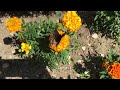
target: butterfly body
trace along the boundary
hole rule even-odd
[[[59,43],[61,39],[64,35],[59,35],[58,31],[57,30],[53,30],[52,33],[53,35],[52,44],[55,44],[57,46]]]

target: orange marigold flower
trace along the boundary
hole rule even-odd
[[[49,47],[53,50],[57,52],[59,52],[65,50],[66,48],[69,44],[69,37],[66,33],[61,39],[59,43],[57,44],[59,45],[54,44],[50,44],[52,43],[52,38],[53,38],[51,34],[49,38],[50,43]],[[65,33],[61,30],[58,30],[59,35],[63,35]]]
[[[120,63],[114,63],[110,65],[109,66],[107,69],[110,76],[114,79],[120,79]]]
[[[9,18],[6,23],[7,30],[9,30],[11,32],[16,32],[20,30],[21,28],[22,22],[19,18],[15,17],[11,18]]]
[[[65,27],[66,28],[71,32],[73,32],[77,30],[81,27],[82,24],[81,19],[77,14],[76,11],[68,11],[64,16],[62,20],[63,23]]]

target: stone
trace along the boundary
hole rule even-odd
[[[92,45],[88,43],[88,46],[90,46]]]
[[[15,34],[14,32],[11,32],[10,35],[11,36],[13,37]]]
[[[104,57],[106,55],[102,54],[101,53],[101,57]]]
[[[97,37],[99,36],[95,33],[91,36],[95,39],[99,38]]]
[[[85,52],[86,48],[85,45],[84,47],[83,45],[82,50],[84,50]]]
[[[51,71],[47,65],[46,68],[49,73]]]
[[[85,71],[84,74],[88,74],[89,72],[90,71]]]
[[[79,63],[80,63],[83,61],[81,60],[76,61]]]

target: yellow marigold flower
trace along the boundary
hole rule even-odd
[[[52,42],[52,38],[53,38],[51,34],[49,38],[50,43],[49,47],[53,50],[57,52],[59,52],[65,50],[67,46],[68,46],[70,42],[69,41],[69,35],[65,34],[61,39],[57,46],[55,44],[51,44]],[[65,33],[61,30],[58,30],[59,35],[63,35]]]
[[[69,30],[71,32],[73,32],[79,29],[82,24],[81,19],[77,14],[76,11],[69,11],[66,13],[65,14],[62,20],[63,23],[65,28]]]
[[[31,46],[25,43],[22,43],[21,45],[21,49],[23,53],[25,50],[26,54],[28,54],[30,49],[31,49]]]
[[[107,69],[110,76],[114,79],[120,79],[120,63],[114,63],[110,65],[109,66]]]
[[[9,18],[6,23],[7,30],[9,30],[11,32],[16,32],[20,30],[21,28],[22,22],[19,18],[15,17],[11,18]]]

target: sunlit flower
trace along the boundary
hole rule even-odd
[[[65,50],[69,44],[69,37],[66,33],[61,39],[59,43],[57,44],[59,45],[54,44],[50,44],[52,43],[52,40],[53,38],[51,34],[49,38],[50,43],[49,47],[53,50],[57,52],[59,52]],[[65,33],[61,30],[58,30],[59,35],[63,35]]]
[[[110,76],[114,79],[120,79],[120,63],[114,63],[110,65],[109,66],[107,69]]]
[[[11,18],[9,18],[6,23],[7,30],[9,30],[11,32],[16,32],[20,30],[21,28],[22,22],[19,18],[15,17]]]
[[[69,11],[66,13],[65,14],[62,20],[63,23],[65,28],[67,29],[71,32],[73,32],[79,29],[80,28],[82,24],[80,16],[77,15],[76,11]]]
[[[23,43],[22,42],[21,47],[22,52],[26,52],[26,54],[28,54],[30,49],[31,49],[31,46],[29,44]]]

